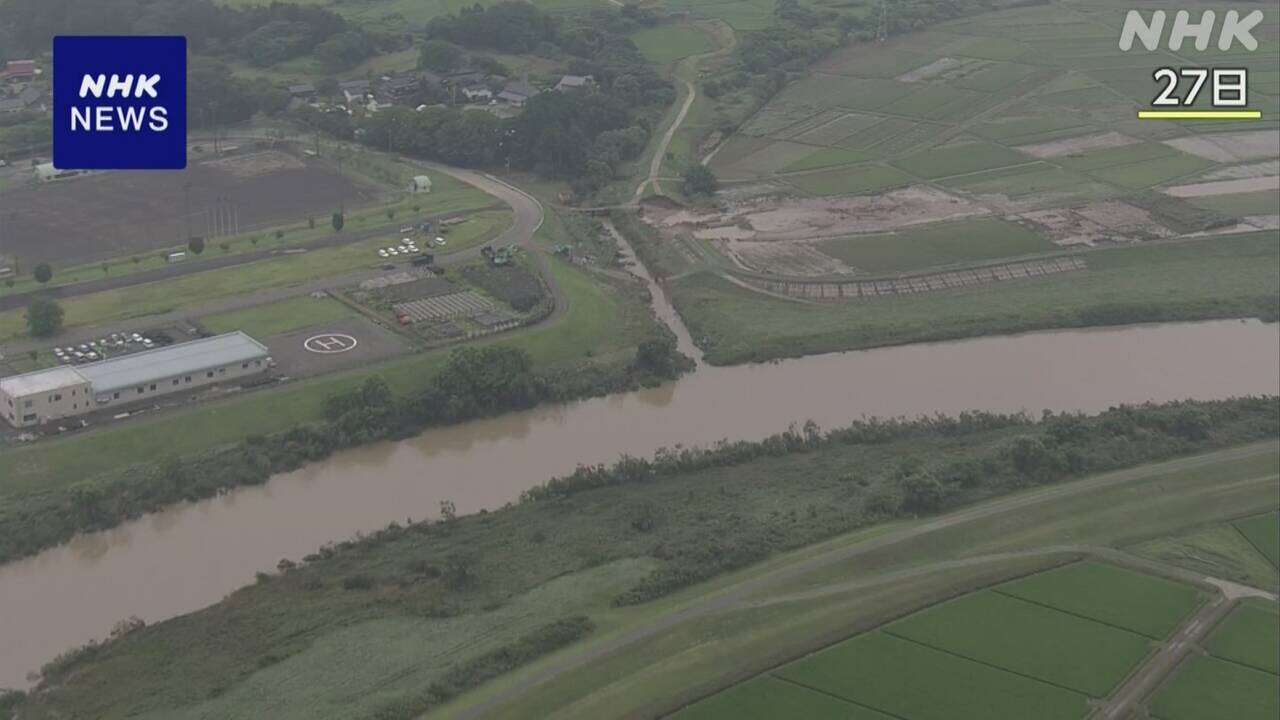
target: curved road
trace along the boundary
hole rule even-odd
[[[488,174],[433,163],[415,162],[418,166],[449,175],[474,186],[509,206],[513,214],[512,225],[484,244],[461,251],[438,256],[437,264],[446,267],[478,258],[483,247],[516,244],[526,249],[550,290],[555,303],[552,314],[543,319],[543,323],[560,317],[567,308],[567,299],[549,271],[545,257],[535,251],[533,237],[543,223],[544,211],[540,202],[528,193]],[[233,297],[201,307],[198,311],[185,310],[130,319],[113,324],[119,331],[136,331],[159,324],[189,320],[195,316],[238,309],[271,302],[288,297],[350,285],[376,275],[382,271],[363,270],[284,288],[271,288],[255,293]],[[68,298],[232,267],[282,255],[277,250],[262,250],[209,259],[198,263],[174,265],[112,278],[106,278],[51,288],[43,292],[57,298]],[[394,223],[352,233],[336,234],[298,247],[314,249],[347,244],[390,232],[403,223]],[[58,343],[75,343],[98,337],[102,330],[88,327],[66,329],[57,339]],[[21,340],[3,345],[3,354],[15,354],[48,348],[49,340]],[[26,306],[33,292],[0,297],[0,311]],[[435,217],[450,217],[460,213],[446,213]]]

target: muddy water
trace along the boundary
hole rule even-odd
[[[967,410],[1098,410],[1117,403],[1280,393],[1280,330],[1249,320],[1026,334],[817,356],[769,364],[726,368],[704,367],[680,381],[654,389],[523,412],[424,433],[414,439],[359,448],[224,497],[178,506],[0,568],[0,686],[24,684],[24,674],[66,648],[104,635],[113,623],[132,614],[151,622],[206,606],[286,558],[298,559],[324,543],[407,519],[432,515],[444,499],[454,500],[460,513],[496,507],[517,498],[521,490],[582,463],[609,462],[622,453],[646,456],[662,446],[711,443],[722,438],[759,438],[809,418],[829,427],[866,415],[890,416]]]

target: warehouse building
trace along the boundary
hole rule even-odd
[[[239,331],[73,367],[58,367],[0,379],[0,413],[14,428],[30,427],[108,407],[114,407],[260,374],[269,368],[267,347]]]

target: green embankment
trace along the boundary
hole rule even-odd
[[[857,541],[931,522],[904,518],[885,526],[884,498],[903,491],[903,458],[920,460],[920,470],[941,478],[974,462],[992,469],[975,488],[948,481],[947,506],[1005,493],[1022,484],[1003,451],[1018,435],[1046,433],[1040,424],[959,428],[905,426],[890,433],[863,430],[815,445],[792,435],[793,451],[756,454],[739,445],[736,463],[708,459],[696,469],[663,471],[643,482],[624,481],[443,523],[396,528],[319,553],[299,567],[264,580],[207,609],[150,627],[52,668],[47,692],[37,695],[23,717],[248,717],[268,706],[282,718],[323,716],[405,718],[431,704],[432,684],[558,617],[587,615],[598,629],[590,638],[550,657],[559,661],[656,621],[672,610],[709,600],[712,608],[660,629],[655,635],[521,694],[521,702],[484,712],[485,717],[542,717],[572,707],[571,718],[674,709],[680,702],[811,649],[824,638],[931,604],[960,588],[973,589],[1064,560],[1060,557],[1013,559],[953,569],[928,564],[960,556],[1072,541],[1110,543],[1134,533],[1170,532],[1193,518],[1239,516],[1276,500],[1276,446],[1269,442],[1198,459],[1125,470],[1103,485],[1063,496],[1069,484],[1021,491],[1022,505],[918,535],[904,534],[877,548],[844,556]],[[1150,433],[1127,446],[1124,457],[1155,457],[1272,432],[1274,409],[1268,400],[1206,406],[1221,420],[1213,438],[1199,443],[1175,442],[1158,429],[1177,408],[1152,409]],[[546,667],[533,660],[442,707],[444,717]],[[1113,463],[1117,449],[1100,419],[1072,445],[1078,456]],[[913,566],[917,571],[887,585],[840,590],[849,581]],[[783,570],[803,561],[830,557],[802,574]],[[361,659],[334,677],[338,657]],[[1054,707],[1075,693],[1060,691],[1047,701]],[[713,601],[723,592],[734,592],[732,603]]]
[[[1163,321],[1248,317],[1275,320],[1280,314],[1280,232],[1268,231],[1167,245],[1113,248],[1084,254],[1088,269],[1034,280],[999,283],[977,288],[835,304],[798,303],[769,297],[736,286],[708,271],[682,277],[671,282],[672,298],[695,338],[703,342],[710,363],[728,364],[867,347],[1043,329]]]

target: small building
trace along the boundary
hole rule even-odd
[[[291,97],[306,100],[312,99],[316,96],[317,91],[313,84],[309,83],[302,83],[287,86],[287,91]]]
[[[487,86],[480,84],[473,84],[465,87],[461,89],[461,93],[470,101],[475,102],[487,102],[493,98],[493,93]]]
[[[91,410],[93,403],[90,381],[75,368],[67,367],[58,367],[0,379],[0,412],[9,423],[16,428],[30,427],[72,416],[83,414]]]
[[[389,105],[405,104],[419,95],[422,88],[422,76],[412,74],[382,78],[378,94],[378,99],[382,104]]]
[[[12,60],[7,62],[3,70],[2,75],[6,80],[21,81],[29,81],[38,73],[35,60]]]
[[[7,97],[0,100],[0,113],[6,114],[10,114],[24,111],[28,105],[19,97]]]
[[[594,80],[592,76],[564,75],[554,88],[558,91],[564,91],[581,88],[588,87],[594,84]]]
[[[0,379],[0,413],[14,427],[31,427],[64,418],[82,415],[107,406],[116,407],[215,384],[242,379],[268,371],[270,358],[266,347],[241,331],[225,334],[108,359],[75,367],[63,366]]]
[[[514,106],[520,107],[531,97],[539,92],[526,82],[521,81],[507,84],[497,97],[500,100]]]
[[[371,85],[368,80],[352,80],[339,83],[339,89],[348,103],[361,103],[370,95]]]
[[[86,173],[89,171],[74,169],[59,169],[54,167],[53,163],[49,162],[37,165],[34,170],[37,179],[41,182],[49,182],[59,179],[72,177]]]
[[[425,175],[419,175],[412,178],[409,189],[410,193],[430,193],[432,184],[430,178]]]

